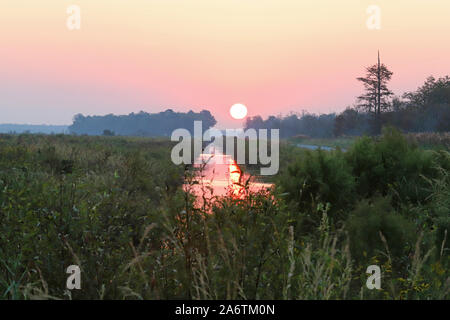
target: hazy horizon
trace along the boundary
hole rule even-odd
[[[244,103],[248,109],[248,116],[285,114],[305,110],[312,113],[340,112],[353,103],[363,89],[355,78],[364,75],[366,67],[375,63],[379,49],[382,60],[394,73],[390,86],[395,94],[416,90],[430,74],[438,78],[450,72],[450,43],[446,35],[450,34],[450,2],[445,0],[423,1],[352,0],[334,1],[262,0],[258,1],[164,0],[145,1],[141,0],[56,1],[6,0],[0,6],[2,49],[0,53],[0,123],[71,125],[74,114],[81,113],[85,115],[126,114],[141,111],[155,113],[169,109],[180,112],[210,110],[218,122],[217,128],[238,127],[243,123],[230,117],[229,109],[233,103]],[[81,7],[81,30],[69,30],[66,25],[68,6],[73,4]],[[381,30],[369,30],[366,25],[369,14],[365,11],[373,3],[381,8]]]

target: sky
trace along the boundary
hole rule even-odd
[[[0,123],[71,124],[73,116],[79,112],[85,115],[122,114],[142,111],[159,112],[169,108],[180,111],[209,109],[218,121],[218,128],[233,128],[241,126],[243,122],[230,118],[229,109],[235,102],[247,105],[249,116],[286,114],[305,110],[312,113],[338,112],[353,104],[363,88],[355,78],[364,75],[365,67],[376,63],[378,49],[382,60],[394,73],[390,86],[397,95],[414,90],[430,75],[438,77],[450,74],[450,0],[144,0],[1,0],[0,5]],[[72,4],[80,7],[80,29],[69,30],[67,20],[72,16],[66,10]],[[380,7],[380,29],[370,29],[366,23],[373,14],[366,11],[371,4]]]

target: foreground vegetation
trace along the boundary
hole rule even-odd
[[[193,173],[170,162],[171,143],[167,140],[116,137],[0,135],[0,297],[4,299],[81,299],[163,299],[170,298],[217,299],[448,299],[450,287],[448,231],[450,227],[450,154],[444,150],[425,150],[416,146],[396,131],[386,130],[381,138],[359,138],[345,151],[307,151],[282,143],[279,175],[274,178],[275,186],[270,195],[264,192],[248,194],[242,199],[212,197],[204,200],[201,209],[194,205],[194,195],[183,191],[182,185],[194,185]],[[82,271],[82,290],[66,290],[66,267],[78,264]],[[366,268],[373,264],[380,265],[382,272],[381,290],[368,290]]]

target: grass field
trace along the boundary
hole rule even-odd
[[[356,137],[350,137],[328,138],[312,138],[305,136],[298,136],[291,138],[287,139],[288,142],[294,144],[301,144],[317,146],[323,146],[335,148],[339,147],[345,149],[349,148],[356,139]]]
[[[177,166],[170,161],[172,142],[163,139],[53,135],[0,135],[0,298],[5,299],[165,299],[170,298],[207,299],[448,299],[450,287],[448,230],[450,226],[450,154],[443,150],[425,150],[411,144],[398,132],[386,131],[382,137],[334,141],[335,146],[345,147],[347,151],[307,151],[283,142],[280,152],[280,173],[270,179],[276,184],[273,192],[248,193],[243,199],[207,197],[202,208],[194,207],[195,195],[183,191],[182,185],[196,183],[183,165]],[[376,264],[382,269],[381,291],[366,288],[367,266]],[[67,267],[74,264],[81,267],[81,290],[66,290]],[[328,142],[315,140],[314,145]]]
[[[406,139],[411,143],[416,144],[422,148],[427,149],[437,149],[450,150],[450,133],[410,133],[405,135]],[[305,136],[298,136],[291,138],[287,139],[288,142],[294,144],[302,144],[316,146],[323,146],[335,148],[347,149],[359,138],[348,136],[349,137],[327,138],[312,138]]]

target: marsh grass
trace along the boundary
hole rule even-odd
[[[219,197],[205,186],[201,195],[193,194],[188,188],[196,183],[191,169],[173,165],[170,159],[171,142],[161,139],[73,136],[1,135],[0,143],[0,298],[6,299],[333,299],[449,299],[448,219],[449,215],[449,155],[444,151],[435,152],[420,159],[430,159],[435,169],[422,171],[416,175],[407,170],[404,175],[389,175],[391,186],[376,185],[389,194],[382,201],[390,201],[391,209],[410,222],[418,236],[412,244],[390,238],[383,225],[373,233],[381,244],[372,251],[355,256],[351,243],[364,243],[365,237],[351,232],[348,225],[358,203],[364,199],[376,217],[384,206],[378,206],[376,198],[362,193],[342,203],[342,208],[337,211],[334,203],[319,195],[305,193],[327,191],[326,179],[316,188],[305,189],[300,178],[308,176],[308,167],[319,177],[324,176],[320,171],[335,167],[334,157],[338,157],[338,167],[344,166],[345,157],[338,152],[311,156],[318,164],[294,166],[299,178],[291,176],[289,182],[303,193],[301,206],[283,187],[282,179],[272,191],[246,192],[243,198]],[[379,264],[383,272],[382,291],[366,289],[366,267],[371,264]],[[82,271],[82,289],[70,291],[65,288],[67,276],[65,269],[72,264],[78,264]],[[286,166],[296,161],[303,161],[304,153],[283,144],[280,162]],[[422,196],[413,198],[398,184],[399,179],[421,184]],[[404,158],[386,158],[389,166]],[[379,150],[390,150],[388,141],[384,141]],[[363,142],[370,152],[377,150],[367,141]],[[203,198],[203,206],[196,206],[196,196]],[[385,170],[374,172],[396,172],[386,165]]]
[[[423,147],[435,149],[439,149],[450,150],[450,132],[442,132],[440,133],[412,133],[406,134],[406,138],[411,142],[415,143]]]

